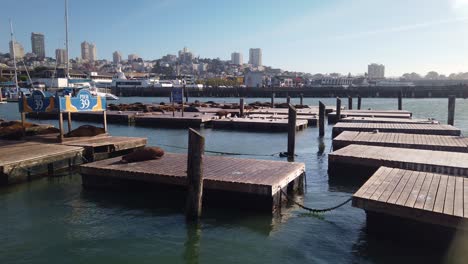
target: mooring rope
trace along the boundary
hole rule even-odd
[[[303,209],[315,213],[321,213],[328,212],[334,210],[343,206],[352,200],[352,197],[351,197],[345,201],[335,206],[327,208],[319,209],[312,208],[304,206],[304,205],[297,202],[293,199],[285,192],[280,188],[281,194],[285,196],[287,199]]]
[[[245,153],[227,152],[217,151],[209,150],[205,150],[206,153],[210,153],[224,155],[236,155],[261,156],[273,156],[278,155],[282,152],[278,152],[271,154],[261,154]],[[172,145],[162,144],[158,144],[156,145],[162,146],[180,149],[189,149],[186,147],[176,146]]]

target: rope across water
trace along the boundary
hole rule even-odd
[[[297,202],[293,199],[285,192],[280,188],[281,194],[285,196],[286,197],[288,201],[290,201],[305,210],[315,213],[322,213],[334,210],[343,206],[352,200],[352,197],[351,197],[345,201],[335,206],[327,208],[319,209],[312,208],[304,206],[304,205]]]

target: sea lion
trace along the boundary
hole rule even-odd
[[[183,109],[185,110],[183,111],[188,112],[199,112],[199,111],[196,107],[190,106]]]
[[[84,125],[77,128],[64,135],[64,137],[89,137],[94,136],[105,133],[104,128],[97,127],[90,125]]]
[[[145,148],[135,150],[135,151],[122,157],[121,163],[128,163],[142,161],[148,160],[159,159],[164,155],[164,151],[162,148],[156,147],[143,147]]]
[[[223,117],[228,117],[226,116],[230,113],[229,112],[224,110],[221,110],[217,112],[216,115],[217,116],[221,119]]]

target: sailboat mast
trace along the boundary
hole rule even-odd
[[[15,75],[14,74],[15,84],[17,93],[18,95],[19,88],[18,84],[17,71],[16,59],[15,48],[16,44],[14,38],[12,22],[11,18],[10,21],[10,29],[11,43],[12,53],[14,65]]]
[[[67,57],[66,66],[66,76],[68,80],[70,78],[69,73],[69,49],[68,44],[69,46],[68,35],[68,0],[65,0],[65,19],[66,37],[66,59]]]

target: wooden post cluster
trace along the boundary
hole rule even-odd
[[[240,98],[240,102],[239,106],[240,110],[240,116],[243,117],[244,115],[244,98]]]
[[[361,110],[361,103],[362,99],[360,95],[358,95],[358,100],[357,109],[360,110]]]
[[[336,122],[338,122],[341,118],[341,100],[338,96],[336,99]]]
[[[402,92],[401,90],[398,94],[398,110],[402,110]]]
[[[188,149],[187,172],[187,188],[188,190],[186,206],[186,219],[189,221],[197,221],[201,215],[202,211],[203,181],[203,158],[205,146],[205,139],[196,130],[189,128],[189,144]]]
[[[293,105],[289,104],[288,117],[288,135],[287,154],[289,159],[294,159],[295,151],[295,145],[296,125],[297,111]]]
[[[319,136],[322,137],[325,135],[325,106],[320,100],[319,102]]]
[[[455,111],[455,105],[456,97],[454,95],[450,95],[449,97],[448,104],[448,119],[447,123],[450,125],[454,125]]]
[[[353,101],[352,103],[353,100],[351,96],[348,96],[348,110],[352,110],[353,108]]]
[[[275,93],[272,93],[271,96],[271,107],[273,108],[276,106],[274,105],[275,103],[274,104],[275,98]]]

